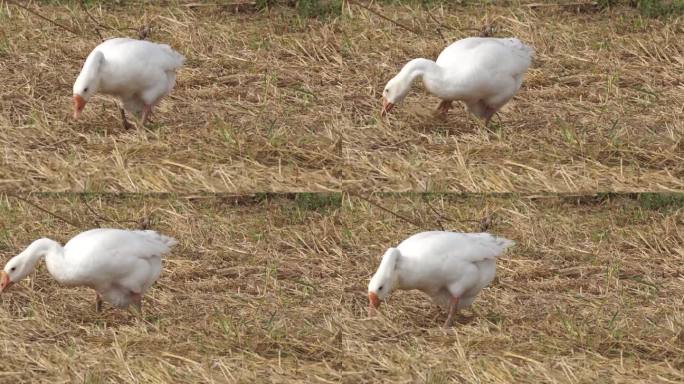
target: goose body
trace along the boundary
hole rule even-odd
[[[486,233],[460,233],[441,231],[431,231],[416,234],[403,241],[395,248],[388,249],[369,284],[369,301],[372,308],[379,307],[380,301],[386,299],[394,289],[409,290],[419,289],[430,296],[436,304],[450,311],[446,326],[450,326],[453,314],[456,310],[470,306],[480,291],[491,283],[495,276],[496,266],[496,258],[515,242]]]
[[[78,118],[88,100],[97,92],[114,96],[120,99],[124,110],[141,118],[145,122],[155,105],[165,96],[169,94],[175,85],[176,77],[176,72],[183,64],[185,58],[167,45],[147,41],[124,38],[113,38],[96,46],[86,59],[81,71],[73,86],[74,104],[74,117]]]
[[[45,258],[46,265],[49,272],[60,284],[67,286],[86,286],[96,290],[98,299],[97,306],[99,311],[102,299],[118,307],[124,308],[132,304],[140,306],[143,295],[160,276],[162,256],[170,251],[171,247],[176,244],[176,240],[150,230],[93,229],[79,234],[67,242],[63,247],[55,241],[45,238],[36,240],[18,255],[8,261],[0,277],[0,292],[4,291],[7,287],[29,275],[41,258]]]
[[[383,92],[383,115],[389,112],[395,104],[400,103],[408,93],[414,80],[420,77],[429,92],[443,100],[438,109],[442,113],[446,114],[451,107],[451,102],[459,100],[465,103],[470,113],[488,122],[492,115],[507,103],[519,90],[525,73],[529,67],[535,51],[516,38],[496,38],[470,37],[455,42],[444,49],[435,61],[420,58],[409,61],[396,76],[388,82]]]

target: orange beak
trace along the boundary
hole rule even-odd
[[[378,298],[377,294],[373,293],[374,292],[370,292],[368,293],[369,303],[369,310],[374,310],[378,309],[381,303],[380,299]]]
[[[13,283],[10,279],[8,274],[4,271],[0,272],[0,293],[1,293],[6,289],[10,287]]]
[[[390,102],[389,102],[384,96],[382,100],[383,106],[381,112],[381,117],[385,117],[392,109],[394,106],[394,104]]]
[[[80,95],[75,95],[73,96],[74,104],[74,119],[78,119],[80,116],[81,112],[85,106],[86,102]]]

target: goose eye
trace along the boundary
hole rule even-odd
[[[14,272],[16,269],[16,267],[13,267],[9,270],[12,272]]]
[[[86,87],[85,89],[84,87],[84,92],[87,92],[88,91],[88,87]]]
[[[378,289],[380,292],[383,288],[383,286],[380,286]]]

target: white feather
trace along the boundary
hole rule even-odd
[[[159,277],[161,270],[162,256],[170,252],[172,246],[176,244],[175,240],[151,230],[146,231],[113,229],[93,229],[76,235],[62,247],[55,241],[43,238],[35,241],[21,253],[10,260],[3,270],[13,282],[19,281],[31,272],[40,258],[45,258],[48,271],[60,283],[67,286],[86,286],[94,289],[107,301],[118,307],[127,307],[131,302],[131,295],[136,294],[142,296]]]
[[[121,100],[125,110],[139,116],[145,104],[152,106],[156,105],[160,99],[169,94],[175,85],[176,72],[184,63],[184,57],[175,51],[168,45],[126,38],[113,38],[102,43],[95,47],[86,60],[82,69],[73,86],[73,95],[79,95],[86,101],[97,92],[117,97]]]
[[[470,306],[478,293],[492,282],[495,276],[496,259],[509,247],[515,244],[512,240],[496,237],[487,233],[460,233],[439,231],[417,233],[401,242],[397,247],[396,262],[391,265],[391,271],[378,269],[369,286],[369,292],[375,293],[382,299],[390,294],[391,289],[420,290],[429,295],[435,303],[443,307],[447,305],[453,296],[459,298],[458,309]],[[379,288],[390,286],[390,291],[378,292]]]
[[[470,37],[455,42],[444,49],[435,61],[424,59],[415,59],[406,64],[398,74],[387,83],[383,96],[393,104],[401,102],[408,92],[413,81],[417,78],[422,78],[424,85],[429,92],[445,101],[461,100],[467,105],[469,111],[480,118],[487,119],[509,101],[519,90],[525,73],[529,67],[535,51],[516,38],[492,38]]]

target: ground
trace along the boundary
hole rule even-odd
[[[145,298],[143,319],[106,305],[101,315],[94,311],[94,293],[88,289],[59,287],[42,266],[29,278],[0,295],[0,359],[3,363],[2,380],[44,382],[350,382],[529,382],[574,383],[578,382],[669,383],[683,380],[684,246],[682,196],[660,194],[571,196],[535,195],[480,196],[396,194],[363,198],[345,194],[312,194],[229,196],[88,195],[34,196],[32,201],[50,214],[9,195],[1,198],[0,255],[4,261],[43,235],[64,242],[79,231],[96,226],[134,227],[145,216],[152,227],[179,240],[179,244],[166,259],[161,277]],[[478,298],[471,309],[461,312],[451,335],[439,328],[446,316],[418,292],[397,292],[382,306],[379,318],[367,317],[367,283],[385,250],[416,231],[438,229],[478,232],[485,217],[490,217],[488,231],[518,242],[498,263],[497,279]]]
[[[285,5],[264,9],[182,2],[159,5],[87,2],[88,15],[79,2],[63,2],[30,8],[56,21],[70,32],[6,1],[0,11],[0,69],[2,105],[0,120],[0,177],[3,187],[36,190],[179,192],[329,191],[334,190],[498,192],[505,191],[681,191],[684,186],[682,87],[682,17],[647,17],[631,7],[564,7],[545,3],[478,6],[477,2],[415,2],[371,8],[393,22],[348,2],[320,18],[306,17]],[[427,94],[419,83],[387,120],[379,117],[382,86],[410,59],[417,57],[435,58],[449,42],[475,34],[486,26],[496,36],[516,36],[534,48],[537,54],[520,91],[486,130],[459,105],[444,120],[435,115],[438,99]],[[150,26],[148,39],[168,43],[188,58],[172,94],[161,103],[149,128],[123,131],[113,98],[97,97],[87,106],[80,121],[71,120],[72,85],[86,56],[102,37],[137,36],[142,26]]]
[[[58,286],[42,263],[30,277],[0,295],[0,382],[152,382],[264,382],[671,383],[684,381],[684,194],[684,154],[682,16],[654,14],[631,7],[612,0],[563,7],[550,2],[398,1],[363,2],[298,0],[293,8],[267,0],[231,2],[191,2],[3,1],[0,10],[0,265],[42,236],[62,242],[92,227],[152,228],[179,240],[165,261],[161,277],[144,298],[142,317],[107,305],[97,314],[92,290]],[[448,333],[439,328],[446,316],[419,292],[395,292],[375,318],[367,315],[367,284],[386,248],[417,232],[436,229],[491,232],[517,242],[498,262],[497,277]],[[435,58],[448,42],[485,31],[497,36],[516,36],[536,49],[536,57],[518,95],[485,128],[457,105],[444,120],[434,113],[440,100],[428,95],[419,83],[385,120],[379,116],[383,86],[411,57]],[[103,37],[138,36],[143,29],[148,39],[170,44],[187,58],[174,91],[158,106],[151,125],[123,130],[114,99],[98,96],[87,105],[81,120],[71,119],[72,85],[86,56]]]

